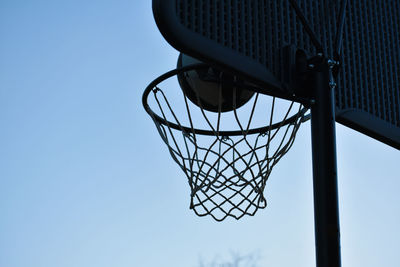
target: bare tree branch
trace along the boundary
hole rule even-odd
[[[258,262],[260,258],[259,254],[257,253],[253,253],[245,254],[243,255],[237,252],[232,251],[230,254],[231,254],[231,259],[229,260],[221,260],[218,256],[214,258],[211,262],[205,263],[203,259],[199,259],[199,267],[258,267]]]

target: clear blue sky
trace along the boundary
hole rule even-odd
[[[200,258],[228,257],[230,251],[245,253],[257,252],[261,257],[260,266],[315,266],[314,248],[310,124],[304,124],[292,149],[276,167],[267,184],[266,193],[269,206],[254,217],[217,223],[210,218],[198,218],[189,209],[189,187],[183,174],[170,157],[152,122],[142,108],[141,97],[144,88],[152,79],[175,66],[178,53],[163,40],[153,20],[150,0],[25,1],[19,0],[2,0],[0,4],[0,267],[102,267],[108,266],[129,267],[196,267]],[[343,266],[398,267],[400,260],[400,198],[399,151],[337,124],[337,141]]]

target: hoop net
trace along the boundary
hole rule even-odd
[[[199,101],[195,106],[180,88],[175,79],[169,79],[168,75],[163,79],[149,85],[144,94],[143,101],[145,108],[152,118],[162,139],[167,146],[171,156],[183,171],[187,177],[190,188],[190,208],[199,216],[211,215],[216,221],[221,221],[229,216],[239,219],[245,215],[254,215],[258,210],[267,207],[264,191],[269,175],[276,164],[288,151],[292,146],[306,110],[301,104],[261,94],[255,93],[251,100],[243,106],[228,112],[210,112],[202,108]],[[232,91],[234,102],[237,88],[233,86]]]

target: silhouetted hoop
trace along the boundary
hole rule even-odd
[[[206,135],[215,135],[214,131],[207,130],[194,128],[193,129],[187,126],[182,126],[170,121],[166,120],[158,115],[152,110],[148,104],[148,97],[151,92],[156,89],[158,84],[180,73],[198,69],[203,69],[211,67],[208,64],[203,63],[199,64],[195,64],[179,68],[169,71],[152,81],[145,89],[142,98],[142,103],[144,108],[149,115],[156,121],[164,125],[172,128],[178,130],[183,130],[187,132],[193,132],[197,134]],[[246,134],[261,134],[278,128],[294,122],[299,116],[304,117],[306,121],[308,118],[304,116],[308,109],[305,107],[297,113],[286,119],[281,122],[276,123],[263,127],[254,128],[247,131],[246,130]],[[219,136],[236,136],[243,135],[243,131],[239,130],[233,131],[219,131]],[[246,85],[246,89],[252,90],[256,92],[261,91],[258,87]],[[293,99],[288,99],[289,100],[295,100]]]

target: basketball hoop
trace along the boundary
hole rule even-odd
[[[191,194],[190,208],[199,216],[211,215],[216,221],[221,221],[229,216],[238,219],[246,215],[254,215],[258,210],[267,207],[264,191],[268,178],[273,168],[292,146],[301,123],[307,120],[306,109],[302,104],[258,93],[260,88],[254,85],[242,81],[233,74],[229,80],[223,78],[225,74],[221,71],[214,71],[215,75],[205,82],[213,83],[218,93],[218,103],[223,103],[227,99],[233,100],[231,105],[225,104],[225,108],[220,104],[216,107],[206,108],[199,89],[194,88],[189,98],[187,89],[181,89],[176,80],[171,78],[175,76],[188,78],[195,73],[210,73],[211,67],[205,64],[195,64],[178,68],[166,73],[150,83],[143,93],[143,106],[154,122],[162,139],[167,146],[170,154],[186,175],[190,186]],[[222,88],[230,85],[230,97]],[[237,97],[242,95],[246,96],[246,104]]]

